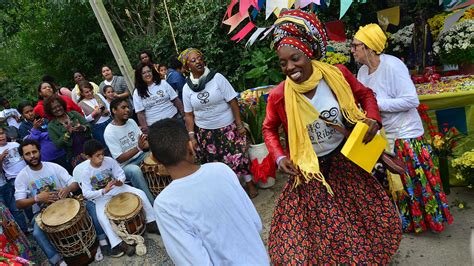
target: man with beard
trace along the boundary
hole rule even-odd
[[[22,156],[27,165],[19,173],[15,181],[15,194],[16,204],[18,208],[23,209],[32,206],[34,214],[37,214],[48,205],[60,199],[66,198],[70,193],[79,189],[79,185],[62,166],[51,162],[41,162],[40,146],[38,142],[27,138],[20,146],[18,150],[21,157]],[[53,265],[66,265],[60,255],[44,233],[39,227],[36,222],[34,225],[33,235],[38,244],[48,258],[49,262]],[[107,245],[104,232],[98,222],[95,211],[95,205],[91,202],[86,202],[86,208],[93,221],[96,230],[100,245],[103,246]],[[98,249],[95,259],[99,261],[103,259],[101,249]]]
[[[113,158],[117,161],[124,170],[127,180],[131,182],[134,187],[143,190],[152,205],[154,201],[153,196],[150,191],[147,183],[140,168],[140,166],[144,159],[148,156],[149,152],[144,152],[144,150],[148,150],[149,147],[146,133],[144,135],[135,121],[129,118],[130,116],[130,108],[127,98],[116,98],[110,102],[110,110],[112,114],[113,121],[107,125],[104,134],[105,141]]]

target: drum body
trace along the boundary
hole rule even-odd
[[[132,193],[128,192],[124,192],[117,195],[113,197],[106,205],[105,212],[109,220],[117,225],[123,224],[129,234],[142,235],[145,230],[145,215],[142,203],[140,198],[136,195]]]
[[[70,198],[66,198],[57,201],[47,207],[41,214],[37,216],[37,222],[40,227],[46,234],[59,253],[61,254],[68,265],[84,265],[93,261],[98,247],[98,241],[96,237],[96,233],[91,218],[88,214],[83,200],[78,200]]]
[[[153,196],[154,197],[158,196],[161,191],[169,184],[170,184],[172,180],[170,176],[165,167],[161,164],[156,163],[152,158],[150,153],[144,160],[141,166],[141,169],[145,178],[147,181],[149,189]]]

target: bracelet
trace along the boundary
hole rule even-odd
[[[191,137],[194,137],[195,136],[195,132],[194,131],[190,131],[189,133],[188,131],[188,135]]]
[[[39,201],[38,195],[35,195],[34,197],[35,203],[38,203]]]
[[[239,124],[241,125],[237,125],[237,129],[239,130],[245,127],[244,126],[243,124]]]
[[[144,151],[139,147],[138,143],[136,147],[140,153],[141,152]]]

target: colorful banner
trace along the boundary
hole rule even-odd
[[[266,19],[268,19],[272,13],[276,13],[274,14],[278,17],[282,9],[284,9],[288,7],[288,0],[267,0],[266,3],[266,11],[265,9],[266,15]]]
[[[351,0],[341,0],[340,5],[340,15],[339,19],[341,19],[345,14],[349,8],[351,6],[353,1]],[[329,7],[329,0],[327,3]]]
[[[257,28],[257,30],[253,33],[249,39],[246,44],[246,47],[248,47],[252,45],[253,45],[253,44],[257,39],[266,29],[267,28]]]
[[[240,12],[237,12],[236,14],[224,21],[222,23],[230,26],[230,28],[228,34],[232,32],[244,19],[248,18],[249,14],[248,12],[242,15]]]
[[[254,28],[255,28],[255,23],[254,25],[251,21],[249,22],[248,22],[246,26],[240,30],[237,34],[232,37],[231,40],[239,42]]]

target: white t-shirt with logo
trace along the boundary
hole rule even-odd
[[[154,83],[153,85],[148,87],[149,97],[143,98],[138,95],[138,90],[135,90],[133,94],[133,101],[135,112],[145,111],[146,121],[148,126],[151,126],[155,122],[167,118],[172,118],[177,114],[178,110],[174,105],[172,101],[176,99],[179,96],[176,92],[165,80],[161,80],[160,84],[158,85]]]
[[[232,86],[224,76],[219,73],[216,73],[213,79],[207,83],[204,90],[197,92],[192,91],[187,84],[183,87],[183,96],[184,112],[193,112],[194,114],[195,123],[198,127],[206,129],[216,129],[228,126],[235,121],[229,102],[238,95]]]
[[[124,153],[138,146],[139,137],[142,133],[142,132],[134,120],[128,119],[124,125],[120,126],[114,125],[113,123],[109,123],[106,128],[104,132],[104,138],[106,143],[113,158],[115,159]],[[120,164],[122,167],[126,165],[131,161],[139,156],[143,152],[141,151],[134,156],[128,160]]]
[[[14,116],[21,117],[21,115],[17,110],[13,108],[8,108],[10,109],[5,109],[0,112],[0,117],[5,119],[6,117],[7,119],[7,123],[9,126],[13,126],[17,128],[19,128],[20,123],[16,120]]]
[[[20,155],[18,150],[19,144],[16,142],[9,142],[4,146],[0,147],[0,154],[4,152],[6,150],[8,150],[8,155],[3,159],[2,163],[3,171],[4,169],[6,180],[15,178],[22,169],[25,168],[26,164],[23,159]]]
[[[79,177],[80,179],[82,191],[85,198],[91,200],[98,198],[102,196],[102,190],[110,181],[114,180],[118,180],[124,182],[126,178],[124,172],[116,160],[110,157],[104,157],[104,161],[100,167],[96,168],[91,165],[89,160],[83,162],[80,164],[85,164]]]
[[[311,124],[307,126],[309,136],[313,146],[313,148],[318,156],[323,156],[328,154],[340,145],[340,143],[344,140],[344,136],[329,125],[328,125],[321,119],[317,119]],[[332,91],[324,80],[320,80],[315,94],[312,99],[307,99],[315,108],[319,112],[321,116],[327,120],[342,126],[342,118],[339,105]]]
[[[32,170],[29,166],[20,171],[15,181],[15,199],[18,200],[33,197],[44,191],[57,191],[72,184],[75,181],[63,167],[57,164],[49,162],[42,162],[42,168],[38,171]],[[35,213],[39,211],[39,207],[36,203],[33,209]]]

